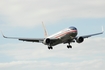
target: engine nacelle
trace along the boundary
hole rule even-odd
[[[82,37],[78,37],[76,40],[77,43],[82,43],[84,40],[84,38]]]
[[[50,44],[51,40],[49,38],[45,38],[47,39],[44,39],[43,43],[46,45]]]

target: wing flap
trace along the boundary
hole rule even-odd
[[[18,40],[23,41],[34,42],[41,42],[42,43],[44,39],[44,38],[37,39],[39,38],[36,39],[26,38],[25,38],[18,38]]]

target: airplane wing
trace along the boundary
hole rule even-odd
[[[81,36],[79,37],[88,38],[92,36],[99,35],[104,33],[104,30],[102,26],[102,32],[97,33],[88,35]]]
[[[33,42],[37,42],[42,43],[44,39],[45,38],[32,38],[34,39],[28,38],[18,38],[18,40],[23,41]]]
[[[17,39],[21,41],[34,42],[44,43],[42,42],[46,39],[44,38],[24,38],[12,37],[8,37],[3,34],[1,30],[1,33],[4,38],[13,39]],[[55,39],[51,38],[50,41],[51,39],[51,43],[56,42],[54,41],[59,41],[59,39],[53,38]]]
[[[45,38],[23,38],[11,37],[6,37],[2,32],[1,30],[2,37],[3,36],[5,38],[13,39],[17,39],[21,41],[25,41],[32,42],[38,42],[42,43],[44,39]]]

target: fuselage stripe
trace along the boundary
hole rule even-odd
[[[77,30],[73,30],[71,31],[66,31],[65,33],[65,31],[56,35],[56,36],[53,37],[58,38],[59,38],[65,35],[70,33],[77,32]]]

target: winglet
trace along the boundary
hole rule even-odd
[[[1,33],[4,38],[7,38],[3,33],[0,29],[0,31]]]
[[[104,29],[102,25],[102,33],[104,33]]]
[[[44,30],[44,34],[46,38],[48,35],[47,31],[43,22],[42,21],[43,28]]]

